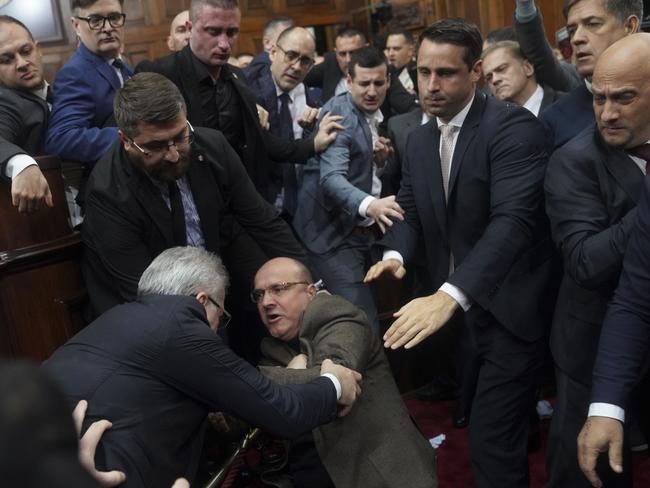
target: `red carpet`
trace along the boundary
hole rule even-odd
[[[452,428],[451,419],[454,402],[429,402],[410,399],[405,401],[409,410],[426,436],[430,438],[442,433],[448,437],[438,450],[438,474],[440,482],[440,488],[470,488],[474,487],[470,464],[468,430]],[[542,488],[546,481],[544,454],[549,421],[543,421],[542,426],[542,448],[529,456],[531,488]],[[634,488],[650,488],[650,453],[646,452],[634,455],[635,483]]]

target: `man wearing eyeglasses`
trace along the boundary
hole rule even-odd
[[[281,438],[293,438],[337,417],[337,402],[342,408],[339,415],[347,413],[359,394],[361,375],[343,366],[324,361],[313,378],[300,385],[280,386],[270,381],[231,351],[215,331],[226,326],[224,304],[228,275],[219,257],[203,249],[192,247],[174,247],[163,252],[150,264],[139,279],[137,300],[112,309],[90,324],[53,354],[43,365],[43,370],[59,384],[72,405],[83,399],[89,403],[82,431],[99,419],[110,419],[112,426],[103,436],[95,456],[99,471],[118,470],[127,476],[123,488],[168,487],[181,475],[193,482],[202,448],[208,411],[224,411]]]
[[[348,416],[319,427],[291,442],[288,466],[295,488],[358,488],[361,479],[364,488],[433,488],[437,486],[434,451],[411,420],[399,393],[379,339],[370,329],[367,318],[361,310],[342,298],[317,290],[310,272],[299,262],[286,258],[275,258],[266,263],[257,271],[251,296],[265,325],[271,336],[262,341],[261,373],[280,384],[302,384],[318,377],[322,362],[327,359],[360,372],[364,377],[363,393]]]
[[[92,164],[100,158],[117,139],[117,131],[113,117],[113,100],[116,92],[133,73],[132,69],[121,59],[120,52],[123,45],[123,28],[126,16],[123,12],[123,0],[71,0],[71,23],[80,42],[77,50],[68,62],[59,70],[53,84],[53,95],[54,101],[48,129],[45,148],[48,153],[58,155],[63,158]]]
[[[269,112],[270,131],[283,139],[299,139],[303,137],[303,128],[299,122],[308,118],[315,119],[320,101],[319,89],[306,88],[302,81],[314,64],[315,52],[315,41],[310,32],[301,27],[293,27],[282,31],[275,44],[271,46],[269,54],[271,63],[269,68],[256,70],[253,78],[248,78],[249,85],[257,96],[257,102]],[[271,168],[270,183],[275,205],[289,222],[293,216],[297,205],[297,180],[295,168],[290,162]]]

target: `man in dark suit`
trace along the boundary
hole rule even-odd
[[[354,52],[351,59],[348,80],[349,92],[338,95],[325,104],[321,111],[343,116],[341,123],[345,128],[330,147],[316,158],[312,158],[305,167],[299,186],[298,195],[299,205],[294,216],[293,227],[306,249],[313,268],[331,293],[340,295],[361,308],[366,314],[374,330],[379,333],[376,305],[369,286],[363,283],[363,278],[371,261],[370,248],[379,232],[392,224],[392,219],[401,218],[401,208],[396,204],[394,195],[382,198],[379,174],[390,152],[390,142],[378,135],[378,126],[382,120],[380,108],[386,94],[389,82],[387,61],[375,48],[365,47]]]
[[[417,73],[414,59],[415,49],[415,42],[412,34],[408,29],[401,28],[390,31],[386,38],[386,44],[384,52],[389,62],[391,70],[391,77],[394,83],[399,81],[408,92],[412,94],[417,94]]]
[[[141,73],[127,82],[116,96],[115,110],[120,139],[97,164],[88,181],[86,196],[86,217],[81,235],[86,246],[83,264],[86,283],[95,313],[101,313],[117,304],[134,299],[138,279],[151,260],[166,248],[185,244],[203,247],[222,256],[233,277],[233,292],[243,301],[256,271],[269,257],[286,256],[305,259],[303,252],[288,226],[256,191],[237,156],[222,134],[211,129],[192,127],[186,119],[183,97],[172,82],[157,73]],[[256,347],[255,311],[251,305],[252,319],[243,319],[244,308],[233,310],[240,326],[233,329],[240,339],[234,345],[251,357]]]
[[[219,257],[197,247],[177,247],[161,253],[144,272],[138,285],[138,300],[114,308],[90,324],[54,353],[42,366],[43,370],[60,385],[72,406],[82,399],[89,401],[83,430],[98,419],[110,419],[113,427],[105,433],[97,451],[96,462],[99,470],[115,469],[126,473],[125,487],[169,487],[179,475],[193,480],[201,452],[208,411],[225,411],[280,437],[294,438],[335,417],[337,401],[348,409],[356,398],[360,376],[344,367],[325,360],[320,370],[321,376],[304,385],[278,386],[261,375],[258,371],[231,352],[216,332],[219,327],[227,325],[224,300],[228,277]]]
[[[241,13],[235,0],[195,0],[190,10],[191,34],[189,45],[179,52],[151,62],[142,62],[136,71],[152,71],[162,74],[175,83],[183,95],[187,108],[188,120],[195,125],[220,130],[239,156],[256,188],[269,202],[273,202],[276,196],[269,184],[270,159],[276,162],[305,163],[308,158],[321,151],[336,137],[336,124],[328,118],[314,137],[302,140],[282,139],[261,128],[255,104],[255,96],[247,86],[243,72],[227,63],[239,33]]]
[[[318,377],[323,359],[328,359],[364,374],[364,391],[353,411],[345,417],[313,430],[313,435],[304,436],[292,443],[289,458],[289,467],[296,488],[334,487],[339,488],[356,488],[362,484],[364,488],[436,488],[437,482],[433,449],[411,420],[399,393],[378,336],[372,333],[362,311],[340,297],[324,292],[317,293],[311,274],[300,262],[285,258],[276,258],[268,262],[257,272],[252,297],[256,301],[261,318],[272,337],[263,339],[261,373],[281,384],[304,383]]]
[[[263,51],[253,57],[248,66],[242,69],[248,81],[258,78],[261,72],[267,71],[271,63],[269,55],[271,49],[275,44],[280,34],[285,30],[294,27],[295,23],[291,18],[284,16],[277,16],[268,20],[264,26],[262,32],[262,41]]]
[[[500,41],[483,50],[482,57],[483,74],[493,96],[500,100],[514,103],[527,109],[537,117],[550,105],[559,99],[564,93],[556,91],[549,87],[543,87],[538,83],[533,65],[526,59],[518,43],[511,41]]]
[[[324,61],[313,68],[305,78],[305,85],[322,88],[322,98],[323,104],[335,96],[347,91],[348,64],[352,53],[357,50],[368,45],[366,38],[362,32],[355,28],[345,28],[338,33],[335,39],[335,51],[324,54]],[[381,109],[386,121],[393,115],[409,112],[418,106],[417,96],[406,91],[400,83],[392,83],[387,92],[385,101],[382,105]]]
[[[600,0],[569,0],[565,3],[564,12],[567,18],[567,28],[569,32],[576,66],[579,74],[583,77],[585,82],[572,90],[564,97],[545,111],[541,119],[545,126],[550,152],[564,144],[594,122],[594,115],[590,82],[596,62],[601,53],[613,43],[625,36],[638,31],[643,14],[643,0],[633,0],[625,2],[611,2]],[[599,26],[594,30],[594,23]]]
[[[457,313],[464,322],[465,340],[477,350],[480,366],[470,422],[471,455],[475,480],[478,487],[528,487],[527,452],[528,417],[534,405],[536,378],[544,354],[547,300],[543,297],[550,268],[551,247],[544,224],[542,184],[547,157],[544,148],[544,133],[541,124],[525,109],[490,98],[475,90],[481,75],[481,35],[475,25],[461,19],[445,19],[432,24],[421,34],[417,60],[422,100],[435,119],[413,131],[408,139],[398,202],[404,209],[404,221],[396,221],[378,244],[384,249],[384,258],[367,272],[366,281],[374,280],[385,271],[400,279],[406,272],[402,264],[411,262],[420,242],[424,245],[426,262],[434,287],[440,287],[432,295],[412,300],[395,314],[396,320],[384,336],[386,348],[412,347],[439,330]]]
[[[647,78],[650,72],[645,64],[637,62],[640,56],[650,52],[647,47],[640,49],[639,44],[648,43],[648,34],[642,42],[636,34],[618,41],[600,56],[593,77],[594,106],[597,124],[587,129],[556,151],[550,160],[545,183],[547,212],[551,222],[553,238],[563,257],[564,275],[556,306],[551,337],[551,348],[556,368],[557,400],[549,437],[548,464],[550,480],[549,486],[586,487],[590,484],[579,469],[575,439],[587,416],[592,372],[606,306],[618,283],[624,255],[637,213],[636,205],[641,193],[647,162],[635,155],[634,148],[650,139],[650,118],[648,111]],[[600,467],[607,486],[631,486],[631,477],[618,477],[604,466]],[[623,98],[625,93],[630,93],[630,100]]]
[[[11,195],[13,204],[22,212],[33,212],[44,204],[52,207],[52,196],[47,182],[32,156],[42,154],[49,112],[49,107],[46,99],[49,86],[43,78],[42,55],[38,43],[34,41],[30,31],[18,20],[9,16],[0,16],[0,51],[3,61],[0,65],[0,178],[8,178],[11,182]]]
[[[257,97],[257,103],[269,112],[269,129],[272,133],[286,140],[303,138],[303,127],[298,123],[311,113],[313,122],[318,111],[313,108],[320,106],[320,94],[318,89],[308,88],[302,83],[305,76],[314,64],[315,50],[315,41],[310,32],[301,27],[292,27],[282,32],[275,43],[271,48],[269,53],[271,62],[267,69],[256,70],[256,77],[248,77],[248,84]],[[290,222],[297,206],[297,180],[295,167],[290,162],[271,168],[271,180],[272,194],[275,195],[274,203],[284,217]]]
[[[47,153],[58,155],[66,159],[94,163],[117,141],[117,130],[113,118],[113,99],[116,92],[134,72],[121,58],[123,28],[126,16],[123,12],[123,0],[73,0],[70,5],[73,15],[71,21],[76,34],[80,41],[79,46],[68,62],[58,71],[53,84],[53,105],[48,129],[45,149]]]

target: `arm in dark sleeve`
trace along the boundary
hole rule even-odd
[[[646,179],[644,193],[639,204],[635,223],[624,258],[622,275],[613,300],[610,305],[603,324],[593,376],[592,402],[608,403],[625,408],[634,385],[638,380],[650,349],[650,266],[650,180]]]
[[[312,68],[307,75],[303,81],[306,86],[322,88],[323,85],[324,75],[325,62],[322,62],[312,67]]]
[[[307,138],[303,139],[284,139],[266,130],[262,131],[269,157],[274,161],[281,163],[305,164],[309,158],[315,154],[314,145],[314,140],[315,132]]]
[[[14,143],[20,136],[24,129],[23,118],[20,113],[17,105],[11,101],[8,97],[0,96],[0,179],[5,179],[5,165],[10,158],[18,154],[25,154],[24,150]]]
[[[521,254],[531,247],[542,212],[543,198],[543,182],[547,159],[545,148],[545,134],[539,121],[527,111],[519,107],[509,106],[508,110],[501,111],[494,119],[486,123],[494,128],[489,134],[488,157],[490,162],[489,221],[481,236],[447,281],[456,286],[485,308],[489,309],[491,291],[501,283]]]
[[[525,56],[533,64],[538,83],[549,86],[558,91],[569,91],[581,83],[581,79],[574,66],[568,63],[561,63],[556,59],[545,33],[541,12],[537,8],[537,13],[533,18],[523,22],[519,21],[516,14],[514,16],[513,25],[515,29],[518,41]]]
[[[227,142],[220,132],[218,136],[221,150],[220,160],[227,169],[228,175],[230,199],[230,210],[238,222],[270,258],[282,256],[291,257],[305,262],[304,252],[286,222],[278,216],[276,211],[256,190],[237,154]]]
[[[94,90],[84,73],[69,66],[59,71],[53,85],[53,93],[54,101],[48,127],[45,150],[49,154],[56,154],[63,158],[87,162],[96,161],[118,140],[117,127],[94,127],[96,103],[92,95]]]
[[[386,99],[390,107],[390,114],[393,115],[406,113],[419,107],[419,103],[417,95],[409,93],[398,79],[393,79],[386,94]]]
[[[635,220],[636,208],[631,209],[619,222],[611,224],[606,203],[601,195],[600,185],[593,167],[594,161],[564,146],[555,152],[550,160],[545,180],[546,208],[551,225],[552,237],[562,256],[565,270],[579,286],[591,289],[595,289],[607,282],[616,279],[620,273],[624,252]]]
[[[204,321],[198,319],[191,321],[186,317],[180,317],[178,327],[178,333],[170,336],[167,343],[167,353],[161,362],[162,374],[176,388],[212,409],[225,411],[241,418],[252,425],[258,426],[276,437],[294,438],[335,417],[337,405],[335,387],[330,379],[321,376],[307,384],[280,386],[267,379],[248,363],[237,357],[207,325]]]

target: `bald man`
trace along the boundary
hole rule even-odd
[[[286,258],[276,258],[265,263],[256,274],[252,295],[262,319],[271,336],[262,342],[262,373],[280,383],[303,383],[319,373],[319,366],[325,358],[362,372],[364,379],[363,394],[347,417],[336,420],[325,427],[313,430],[312,435],[293,442],[289,460],[289,469],[296,487],[315,487],[357,488],[361,479],[364,488],[433,488],[437,486],[434,451],[411,420],[398,391],[378,337],[371,331],[366,317],[360,309],[343,299],[325,292],[318,293],[308,270],[299,262]]]
[[[174,52],[179,51],[188,45],[191,34],[190,29],[188,25],[189,21],[189,10],[184,10],[175,16],[170,27],[170,33],[167,39],[167,45],[170,51]]]
[[[638,61],[650,57],[650,34],[633,34],[618,41],[603,52],[596,65],[592,81],[593,103],[597,124],[589,127],[553,154],[548,166],[545,184],[547,211],[552,227],[553,238],[563,258],[564,272],[551,333],[551,347],[556,369],[558,399],[549,437],[548,464],[550,479],[549,486],[589,487],[590,483],[580,471],[577,460],[576,437],[587,415],[612,417],[622,425],[624,417],[619,407],[602,405],[600,397],[595,399],[596,404],[589,405],[592,373],[607,302],[611,299],[621,273],[623,258],[637,213],[636,206],[642,191],[647,162],[638,154],[638,148],[650,139],[650,65]],[[596,469],[607,487],[630,486],[629,470],[622,476],[614,473],[605,461]]]
[[[303,135],[303,129],[297,122],[309,109],[320,106],[320,90],[313,88],[306,88],[302,81],[315,63],[315,40],[311,33],[302,27],[290,27],[282,32],[270,48],[269,55],[271,63],[266,69],[261,68],[249,73],[248,83],[257,98],[256,102],[269,112],[270,132],[284,139],[300,139]],[[297,180],[295,168],[292,164],[287,163],[271,168],[271,181],[274,204],[284,218],[290,222],[294,215],[297,204]]]

